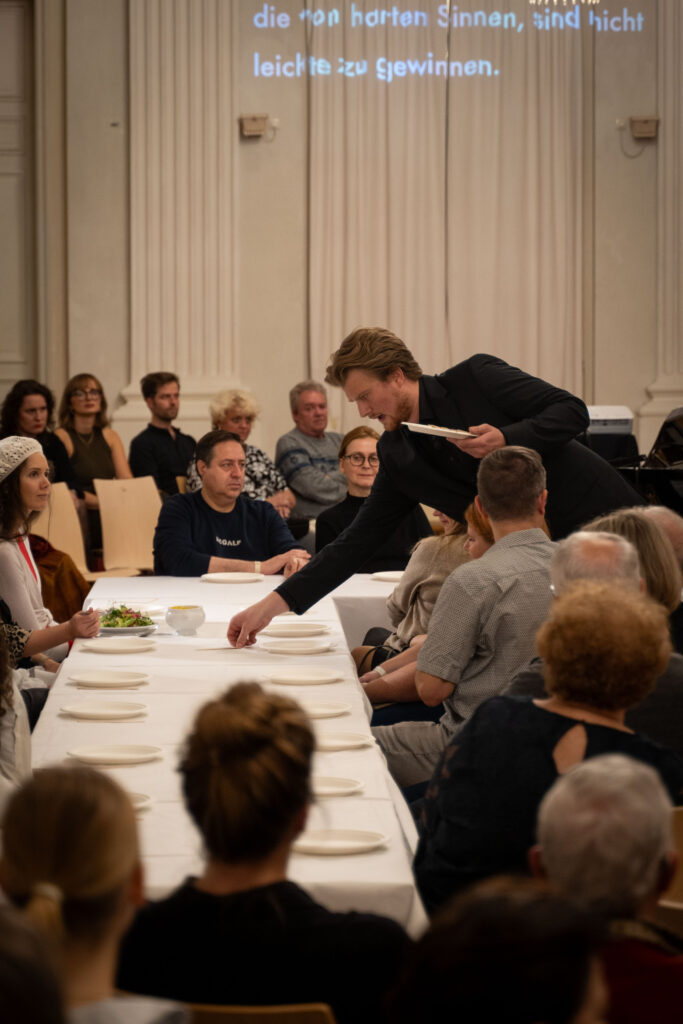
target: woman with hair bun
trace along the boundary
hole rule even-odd
[[[118,784],[105,775],[87,767],[57,767],[40,770],[9,801],[3,824],[3,848],[0,863],[0,882],[8,898],[48,941],[56,958],[70,1024],[183,1024],[187,1017],[182,1009],[156,1000],[114,997],[114,978],[119,942],[132,918],[135,906],[142,902],[142,880],[135,815],[130,800]]]
[[[207,859],[200,877],[190,878],[168,898],[141,908],[123,944],[117,981],[120,988],[195,1003],[253,1005],[319,1002],[330,1004],[339,1024],[379,1020],[381,997],[399,971],[407,938],[396,922],[369,914],[329,912],[285,876],[292,843],[304,827],[310,798],[310,767],[315,745],[313,731],[302,709],[289,698],[265,692],[257,683],[240,683],[199,711],[180,764],[185,804],[203,839]]]

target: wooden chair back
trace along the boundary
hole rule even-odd
[[[83,576],[89,578],[82,531],[72,496],[66,483],[60,482],[52,485],[49,504],[31,524],[31,532],[47,540],[55,549],[67,553]]]
[[[228,1024],[336,1024],[333,1012],[327,1004],[294,1004],[290,1005],[264,1006],[221,1006],[195,1005],[189,1006],[191,1024],[219,1024],[224,1021]]]
[[[134,569],[143,570],[153,570],[153,538],[161,504],[161,500],[153,477],[148,476],[132,479],[116,480],[93,480],[99,503],[103,542],[103,561],[106,570]]]

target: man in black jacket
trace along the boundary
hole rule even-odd
[[[378,419],[386,429],[378,444],[380,467],[372,492],[353,524],[311,561],[307,567],[260,602],[232,618],[228,631],[230,642],[237,646],[255,642],[255,634],[276,614],[291,609],[300,614],[356,571],[385,536],[421,501],[459,520],[475,495],[478,462],[486,454],[510,443],[538,450],[545,464],[550,498],[546,514],[553,538],[562,538],[592,518],[615,508],[643,503],[641,498],[609,464],[575,439],[589,424],[587,409],[581,400],[490,355],[475,355],[436,377],[425,375],[403,342],[388,330],[360,328],[350,334],[334,354],[325,381],[342,388],[362,416]],[[453,441],[412,432],[404,424],[412,422],[464,429],[476,436]]]

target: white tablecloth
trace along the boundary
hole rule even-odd
[[[87,652],[78,640],[61,668],[33,736],[33,760],[36,767],[64,760],[75,746],[113,743],[147,743],[160,746],[162,755],[153,762],[104,769],[130,791],[151,796],[151,805],[139,814],[147,893],[154,899],[164,895],[187,875],[201,870],[200,838],[183,806],[177,769],[179,748],[196,712],[205,701],[239,680],[254,680],[296,699],[343,701],[352,709],[345,716],[314,720],[315,733],[346,731],[366,734],[370,744],[362,749],[315,753],[314,774],[362,779],[365,789],[356,796],[321,799],[311,808],[310,828],[357,828],[383,831],[388,837],[387,847],[366,854],[332,857],[291,856],[289,876],[333,910],[357,909],[389,915],[417,935],[425,925],[425,916],[414,886],[411,863],[416,837],[413,822],[369,730],[369,705],[360,688],[332,596],[321,601],[304,617],[328,624],[335,650],[312,656],[273,655],[257,647],[237,651],[228,647],[224,634],[231,615],[267,594],[279,581],[271,578],[252,584],[209,584],[192,578],[144,577],[130,579],[100,579],[85,604],[106,607],[113,602],[133,605],[202,604],[208,618],[195,637],[175,637],[162,620],[151,652],[113,655]],[[66,705],[108,699],[135,701],[146,704],[145,718],[116,722],[75,719],[59,710]],[[84,689],[69,679],[74,672],[98,668],[134,669],[149,673],[149,683],[134,689]],[[276,686],[267,680],[268,670],[283,667],[331,668],[343,675],[343,682],[312,686]],[[345,583],[342,598],[352,600],[357,608],[367,598],[371,610],[391,589],[391,585],[371,582],[366,576]]]

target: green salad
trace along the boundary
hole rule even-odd
[[[150,626],[154,624],[152,619],[141,612],[122,605],[110,609],[101,615],[100,623],[102,627],[109,628],[127,628],[141,626]]]

